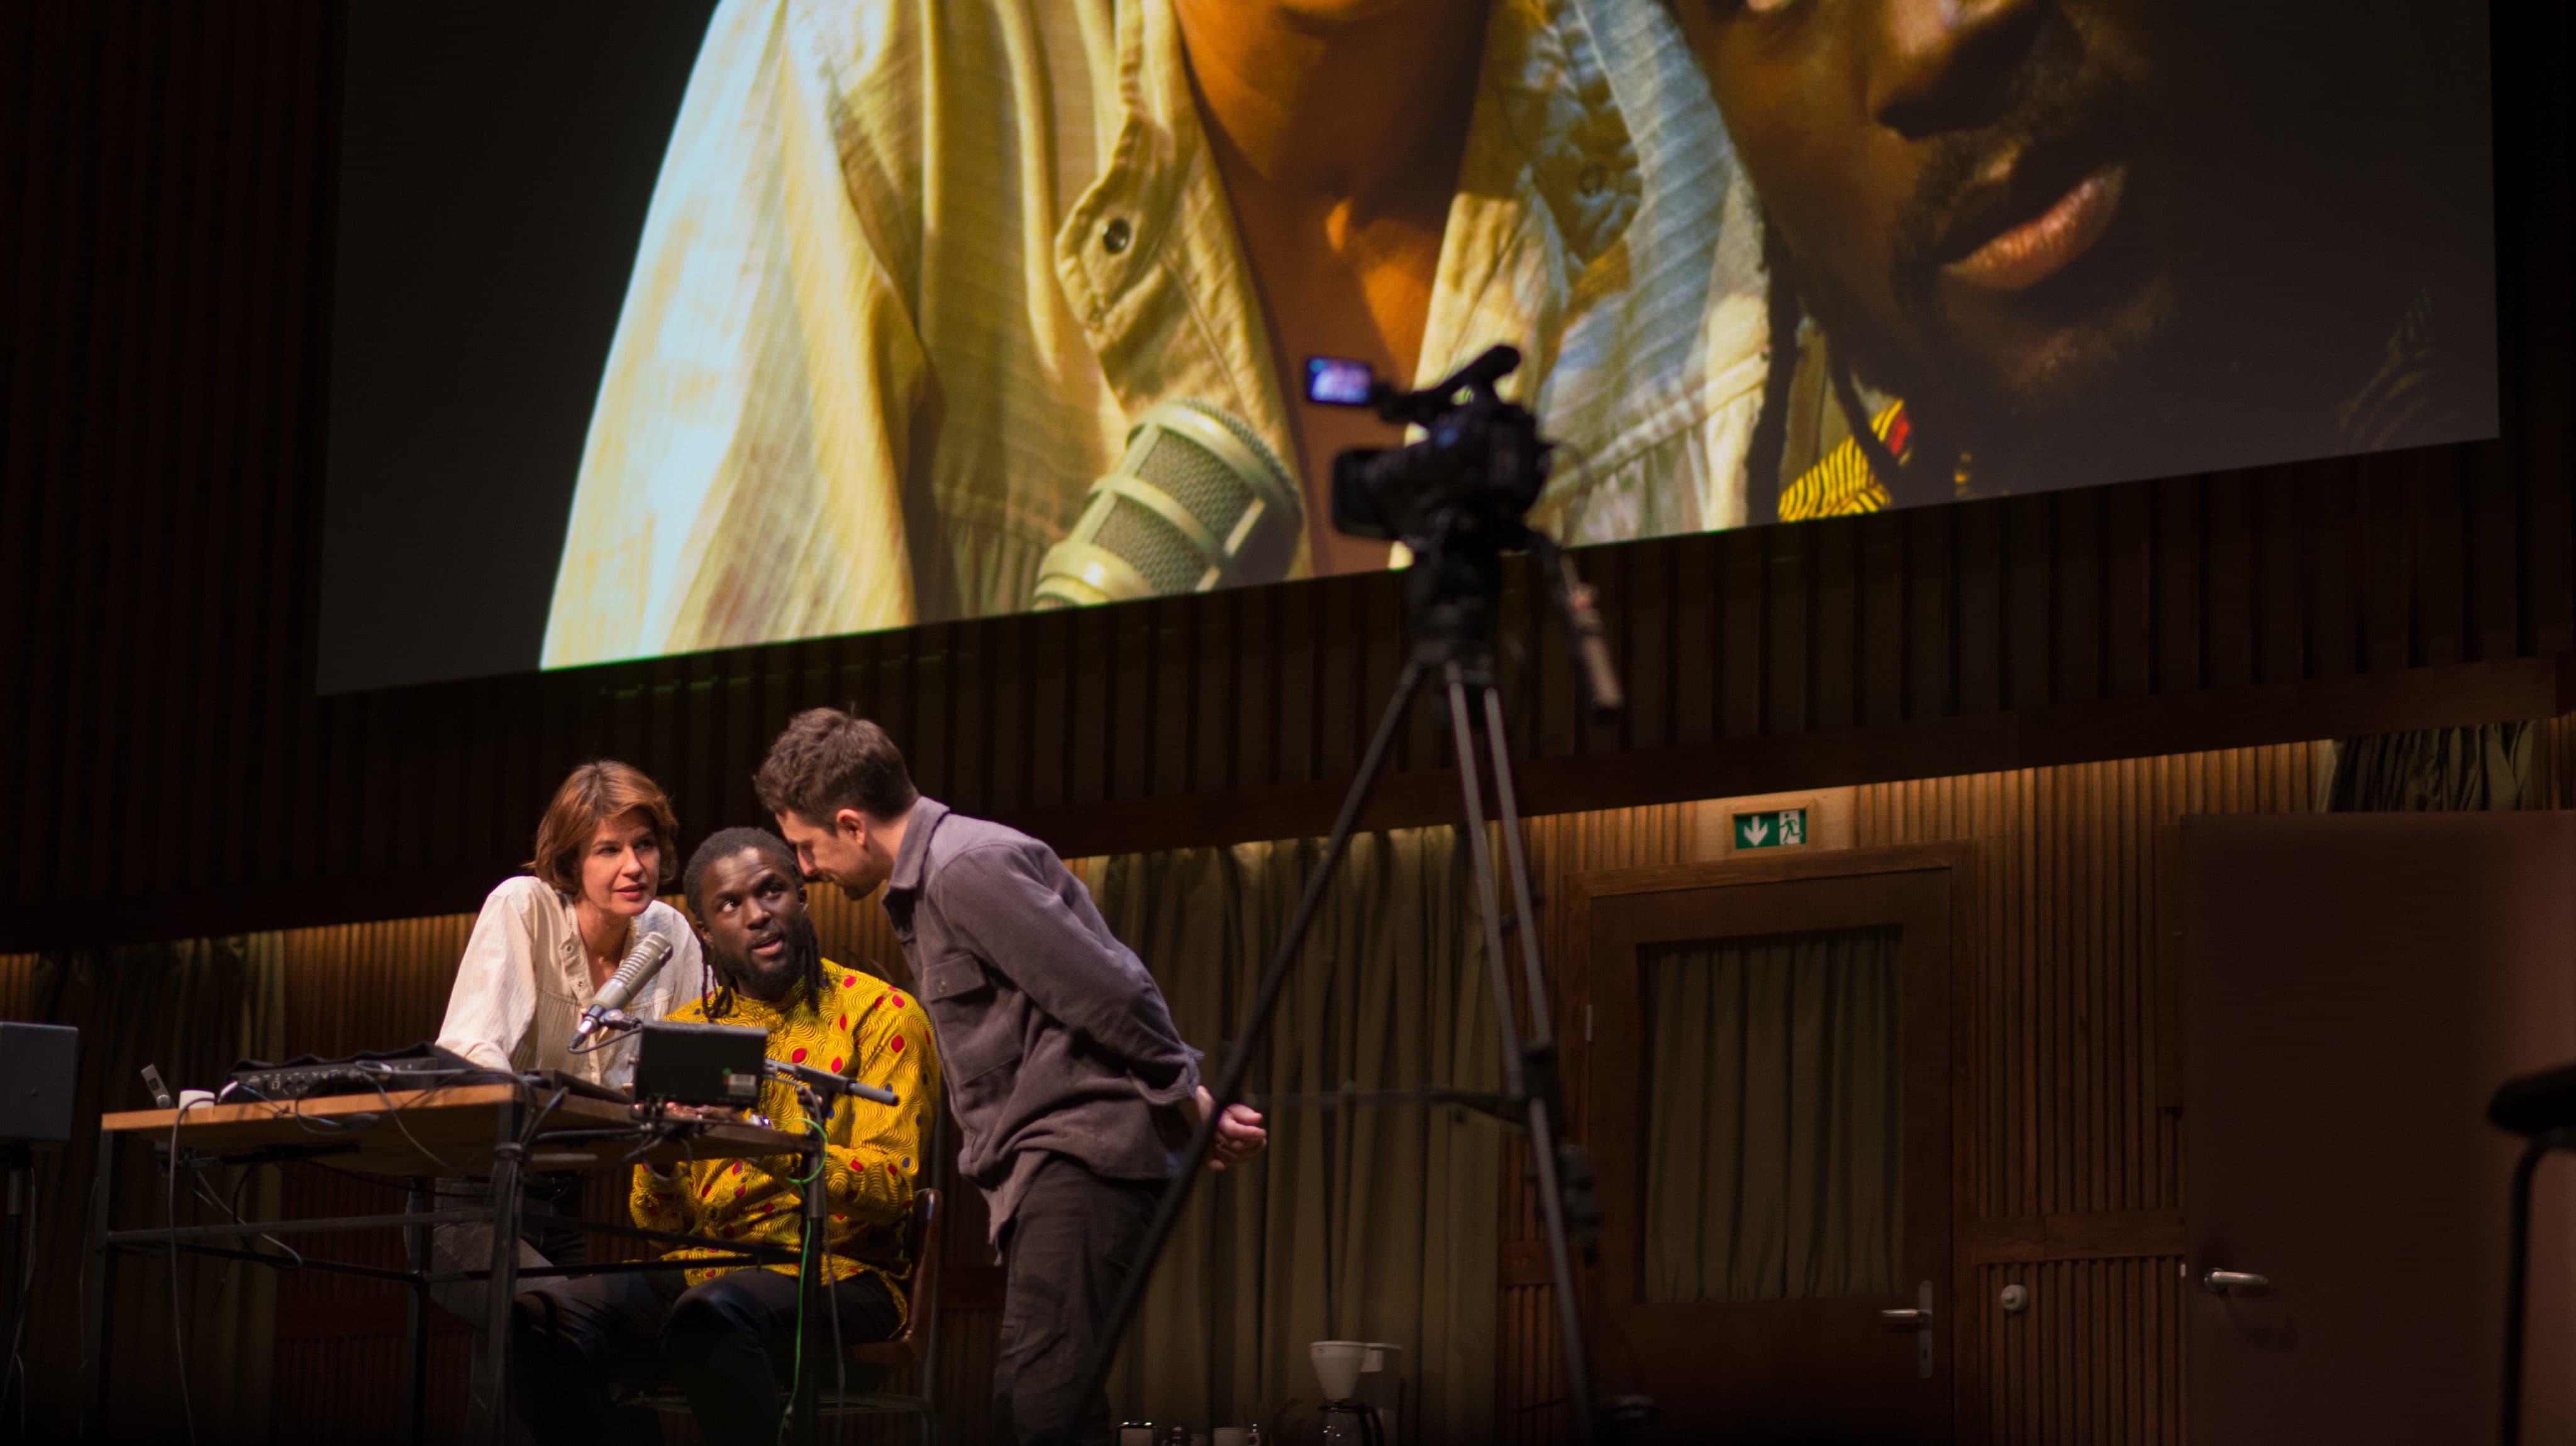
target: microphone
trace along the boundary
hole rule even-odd
[[[1281,580],[1287,575],[1304,524],[1299,489],[1289,469],[1248,423],[1203,401],[1177,400],[1155,404],[1130,429],[1125,450],[1113,471],[1094,482],[1073,530],[1044,556],[1030,606],[1037,611]]]
[[[573,1042],[578,1045],[638,994],[669,958],[673,947],[669,938],[657,932],[644,931],[611,977],[601,988],[594,1001],[582,1014]]]
[[[773,1075],[797,1079],[826,1097],[844,1093],[891,1107],[898,1103],[898,1096],[892,1091],[812,1066],[769,1058],[763,1061]]]
[[[2576,1129],[2576,1062],[2560,1067],[2514,1078],[2501,1086],[2493,1096],[2488,1113],[2492,1123],[2512,1133],[2533,1138],[2559,1130]]]

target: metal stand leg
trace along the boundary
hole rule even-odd
[[[112,1206],[120,1133],[100,1132],[90,1218],[90,1256],[84,1301],[83,1400],[82,1437],[90,1442],[106,1439],[109,1380],[108,1346],[113,1304],[115,1252],[107,1243]]]
[[[1505,1096],[1523,1109],[1553,1277],[1577,1440],[1590,1440],[1593,1423],[1592,1399],[1570,1251],[1554,1115],[1561,1102],[1543,970],[1539,959],[1532,899],[1510,778],[1510,760],[1499,695],[1488,674],[1474,679],[1482,694],[1489,746],[1524,957],[1532,1033],[1525,1047],[1518,1036],[1495,883],[1485,833],[1478,764],[1469,718],[1467,669],[1454,657],[1444,665],[1447,695],[1495,1004]]]
[[[509,1365],[512,1354],[517,1255],[523,1226],[522,1149],[519,1143],[521,1106],[506,1103],[497,1110],[499,1132],[491,1181],[492,1234],[483,1341],[489,1394],[482,1404],[482,1419],[473,1423],[472,1438],[489,1446],[508,1446],[510,1415]]]
[[[2517,1446],[2520,1442],[2527,1307],[2528,1248],[2533,1177],[2542,1158],[2554,1149],[2576,1149],[2576,1130],[2556,1130],[2534,1136],[2516,1166],[2511,1185],[2508,1250],[2508,1286],[2500,1437],[2505,1446]]]
[[[406,1301],[404,1351],[404,1414],[410,1446],[427,1446],[426,1420],[427,1326],[429,1287],[421,1277],[429,1269],[430,1233],[427,1226],[411,1225],[404,1228],[406,1259],[413,1276]],[[419,1215],[436,1209],[436,1200],[431,1180],[416,1177],[410,1184],[405,1213]]]

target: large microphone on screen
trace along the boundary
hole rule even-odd
[[[2576,1062],[2560,1067],[2514,1078],[2501,1086],[2490,1101],[2489,1116],[2492,1123],[2512,1133],[2534,1138],[2558,1130],[2576,1130]]]
[[[626,957],[581,1016],[573,1043],[578,1044],[598,1029],[637,995],[668,960],[673,947],[669,938],[659,932],[642,932]]]
[[[1304,522],[1298,488],[1290,471],[1248,423],[1203,401],[1178,400],[1155,404],[1135,423],[1116,469],[1094,482],[1072,532],[1044,556],[1031,607],[1046,610],[1280,580],[1287,575]]]

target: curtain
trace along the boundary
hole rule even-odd
[[[1657,945],[1640,950],[1646,1081],[1641,1124],[1645,1172],[1643,1292],[1647,1302],[1735,1301],[1898,1292],[1900,1288],[1903,1104],[1901,929],[1888,927]]]
[[[36,1279],[23,1351],[30,1388],[25,1400],[29,1440],[70,1440],[76,1432],[83,1337],[82,1284],[90,1269],[87,1233],[101,1113],[153,1106],[138,1070],[155,1063],[172,1089],[217,1087],[238,1058],[278,1056],[284,1033],[283,935],[268,933],[38,957],[21,992],[20,1018],[81,1029],[74,1139],[37,1155]],[[116,1277],[110,1440],[185,1440],[189,1413],[202,1446],[268,1441],[275,1282],[268,1268],[183,1257],[178,1281],[186,1328],[187,1395],[180,1395],[168,1265],[161,1259],[124,1256]],[[164,1222],[171,1200],[149,1149],[130,1145],[121,1152],[116,1227],[139,1228]],[[244,1216],[277,1211],[277,1172],[207,1171],[206,1184],[231,1202],[236,1184]],[[182,1221],[221,1219],[220,1210],[195,1199],[184,1175],[177,1204]],[[0,1438],[17,1429],[16,1400]]]
[[[2522,722],[2377,735],[2345,740],[2337,748],[2324,807],[2330,811],[2394,811],[2515,810],[2523,807],[2533,772],[2534,723]]]
[[[1399,1344],[1406,1399],[1399,1435],[1414,1443],[1492,1439],[1500,1126],[1453,1107],[1275,1108],[1269,1149],[1248,1166],[1204,1178],[1159,1268],[1110,1387],[1121,1414],[1198,1428],[1309,1415],[1320,1397],[1306,1347],[1316,1339],[1361,1339]],[[1491,1007],[1466,853],[1452,828],[1359,836],[1323,904],[1247,1089],[1255,1095],[1433,1084],[1498,1089]],[[1220,1066],[1321,847],[1307,839],[1120,857],[1087,868],[1106,918],[1157,975],[1184,1037],[1207,1050],[1211,1077]]]

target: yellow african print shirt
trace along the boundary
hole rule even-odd
[[[1781,496],[1778,516],[1783,522],[1885,511],[1893,500],[1857,441],[1848,437],[1793,483]],[[1911,432],[1901,401],[1888,406],[1872,419],[1871,429],[1899,462],[1909,460]]]
[[[843,1096],[834,1106],[826,1127],[828,1222],[826,1268],[833,1283],[867,1272],[883,1276],[900,1306],[911,1265],[903,1236],[916,1189],[926,1183],[928,1123],[938,1105],[939,1067],[928,1018],[915,998],[887,983],[825,960],[825,988],[817,1006],[799,983],[780,1007],[739,996],[728,1014],[709,1022],[704,999],[693,1001],[670,1014],[669,1019],[765,1028],[770,1057],[842,1073],[894,1091],[900,1103],[891,1107]],[[644,1228],[707,1235],[794,1248],[799,1245],[801,1189],[790,1177],[803,1167],[798,1157],[692,1162],[667,1175],[641,1166],[635,1171],[630,1203],[633,1219]],[[806,1117],[795,1090],[782,1081],[766,1082],[759,1109],[784,1131],[802,1131]],[[692,1287],[742,1266],[729,1265],[687,1270]],[[679,1248],[665,1255],[671,1262],[706,1258],[708,1249]],[[779,1262],[765,1267],[792,1275],[796,1267]]]

